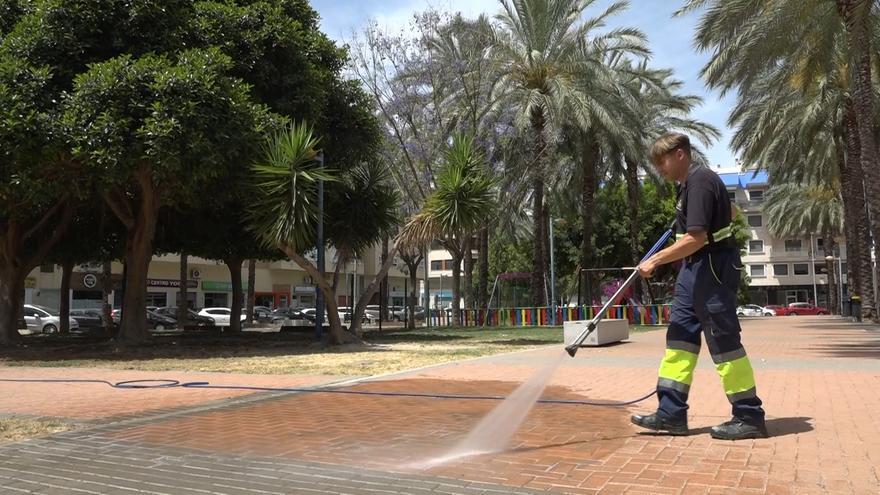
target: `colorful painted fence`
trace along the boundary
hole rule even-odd
[[[461,326],[545,326],[553,324],[551,308],[502,308],[486,310],[461,310]],[[609,308],[603,317],[609,319],[627,319],[631,324],[640,325],[664,325],[668,323],[671,305],[620,305]],[[578,307],[562,307],[556,308],[556,325],[561,325],[566,321],[591,319],[601,310],[601,306],[580,306]],[[441,311],[431,310],[430,326],[452,326],[452,310]]]

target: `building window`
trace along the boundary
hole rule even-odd
[[[819,251],[823,249],[824,243],[822,238],[817,238],[816,241],[817,251]]]
[[[145,300],[146,300],[146,306],[150,306],[163,307],[167,306],[167,294],[164,292],[147,292]]]
[[[760,215],[748,215],[747,217],[748,225],[751,227],[762,227],[763,223],[762,222],[762,216]]]
[[[798,239],[796,240],[785,240],[785,252],[800,252],[802,249],[802,241]]]
[[[748,245],[749,247],[749,254],[760,254],[764,252],[764,240],[750,240]]]
[[[749,197],[750,201],[755,202],[762,202],[764,199],[764,191],[762,190],[749,190]]]
[[[431,261],[431,270],[441,270],[442,268],[442,261],[440,260],[433,260],[435,261]]]
[[[229,296],[228,293],[213,293],[207,292],[204,294],[205,298],[205,308],[216,307],[228,307]]]
[[[728,192],[729,201],[731,202],[735,202],[736,200],[736,194],[735,190],[730,190],[726,191]]]
[[[828,273],[827,267],[825,263],[815,263],[814,268],[814,273],[817,275],[827,275]]]
[[[773,267],[774,275],[779,276],[787,276],[789,273],[789,268],[788,264],[774,264]]]
[[[758,265],[749,265],[750,269],[750,276],[754,278],[760,278],[765,276],[765,266],[762,264]]]
[[[40,272],[43,273],[54,273],[54,264],[52,263],[45,263],[40,265]]]
[[[809,265],[805,263],[795,263],[793,266],[793,271],[794,275],[809,275]]]

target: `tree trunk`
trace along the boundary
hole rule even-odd
[[[241,273],[243,258],[237,257],[231,257],[223,260],[229,269],[232,287],[232,297],[230,321],[228,331],[234,334],[239,334],[242,329],[241,321],[242,311],[243,292],[242,287],[242,277]]]
[[[1,266],[0,271],[0,346],[9,346],[19,341],[20,337],[19,331],[21,315],[20,295],[24,290],[24,281],[27,274],[24,270],[9,266]]]
[[[876,139],[873,131],[874,123],[874,113],[873,90],[871,68],[871,45],[870,14],[873,3],[865,0],[837,0],[837,6],[846,27],[850,60],[854,67],[854,75],[852,82],[853,105],[857,122],[863,182],[865,187],[865,195],[869,210],[870,231],[874,239],[880,239],[880,169],[878,165]],[[861,293],[862,315],[863,320],[875,320],[877,316],[873,291],[873,269],[865,273],[872,275],[866,285],[872,285],[871,295]],[[880,260],[878,246],[874,246],[874,255]]]
[[[599,156],[598,146],[592,142],[587,142],[587,151],[581,162],[582,172],[581,217],[583,240],[581,248],[581,267],[585,269],[593,268],[593,248],[592,241],[594,226],[593,222],[595,203],[596,177],[596,166]],[[593,282],[592,272],[586,272],[588,295],[587,300],[589,305],[593,303],[593,293],[597,288]]]
[[[14,219],[5,219],[5,230],[0,230],[0,346],[12,345],[20,340],[19,325],[25,279],[32,269],[40,265],[50,250],[66,232],[75,215],[75,208],[69,205],[66,198],[62,198],[27,229]],[[38,240],[37,248],[30,249],[26,247],[26,242]]]
[[[330,329],[330,339],[332,344],[343,344],[355,341],[354,335],[348,333],[343,330],[341,321],[339,317],[336,293],[316,266],[298,253],[294,249],[289,246],[278,246],[287,256],[305,270],[322,292],[324,297],[325,308]],[[354,327],[355,321],[359,322],[363,313],[359,315],[354,315],[352,321]],[[389,259],[388,267],[391,263]]]
[[[626,168],[625,175],[626,179],[628,210],[629,218],[629,236],[632,266],[637,266],[641,260],[640,231],[639,213],[640,209],[640,196],[641,190],[638,175],[639,165],[635,160],[629,157],[625,157]],[[634,285],[634,296],[637,301],[643,301],[644,290],[643,287],[647,285],[647,280],[640,277]]]
[[[860,164],[852,156],[848,157],[846,149],[851,147],[857,150],[858,146],[850,141],[849,136],[855,136],[855,123],[853,117],[853,121],[843,126],[842,137],[842,143],[838,146],[837,157],[841,183],[841,194],[844,210],[844,221],[843,230],[845,238],[847,259],[847,279],[850,293],[858,291],[861,285],[860,260],[860,254],[858,232],[856,226],[857,221],[860,217],[859,212],[864,212],[864,196],[861,192],[861,188],[854,185],[857,181],[853,176],[854,170],[860,170]],[[846,118],[843,124],[850,119]],[[852,129],[848,130],[851,125]]]
[[[256,260],[252,259],[248,260],[247,285],[247,321],[250,325],[254,323],[255,293],[255,270]]]
[[[380,268],[379,272],[375,275],[371,283],[365,289],[363,293],[359,298],[354,308],[350,330],[354,332],[359,338],[362,334],[362,319],[366,306],[379,287],[381,281],[385,276],[390,268],[394,257],[398,250],[396,242],[389,252],[389,256]]]
[[[59,303],[59,312],[60,316],[59,329],[60,334],[64,335],[69,334],[70,328],[70,287],[74,263],[70,261],[65,261],[61,264],[62,268],[62,273]]]
[[[861,159],[861,147],[856,116],[853,101],[846,99],[844,117],[846,129],[847,155],[843,177],[844,188],[848,193],[843,195],[845,208],[848,202],[851,210],[847,212],[847,219],[854,236],[853,240],[848,239],[849,257],[856,266],[853,271],[857,273],[858,286],[853,286],[850,294],[859,296],[863,305],[862,310],[863,319],[872,315],[873,309],[866,312],[864,305],[869,301],[873,304],[874,296],[870,230],[866,210],[866,200],[863,182],[865,175],[862,170],[864,163]]]
[[[452,253],[452,304],[452,322],[455,327],[460,327],[462,322],[461,315],[461,266],[463,257],[462,253]]]
[[[544,113],[541,109],[534,109],[530,117],[530,122],[534,133],[533,154],[533,168],[531,172],[532,190],[532,217],[534,234],[531,285],[532,306],[541,308],[546,302],[546,298],[544,281],[545,275],[545,259],[543,247],[544,229],[544,190],[545,184],[544,180],[545,164],[547,154],[545,130],[546,124]]]
[[[418,281],[417,276],[418,262],[415,267],[410,267],[409,273],[410,291],[408,295],[407,314],[408,318],[407,319],[406,328],[412,330],[416,328],[416,307],[418,286],[417,288]]]
[[[181,329],[185,328],[188,322],[188,282],[189,278],[188,269],[188,255],[185,251],[180,253],[179,276],[179,303],[177,307],[177,316],[178,324]]]
[[[380,316],[380,321],[389,321],[388,308],[388,299],[389,293],[387,271],[381,280],[379,302]],[[381,254],[381,263],[383,264],[387,261],[388,257],[389,242],[387,237],[382,239]]]
[[[464,292],[465,310],[475,309],[475,302],[473,280],[474,259],[472,255],[472,249],[473,239],[471,235],[464,238],[463,249],[463,262],[464,284],[463,288]]]
[[[109,261],[104,261],[102,268],[101,284],[102,288],[102,321],[106,335],[110,338],[114,337],[114,331],[112,317],[112,305],[110,299],[111,293],[113,289],[112,272],[112,263]]]
[[[477,301],[478,308],[486,309],[488,302],[489,279],[488,254],[488,241],[489,231],[488,227],[483,227],[479,233],[479,247],[477,268],[478,274],[478,303]]]
[[[139,208],[134,216],[124,215],[120,218],[127,227],[125,255],[126,271],[121,327],[118,334],[118,341],[123,345],[136,345],[149,341],[150,335],[147,330],[146,311],[146,296],[149,265],[153,254],[153,245],[160,203],[157,191],[152,182],[152,171],[148,165],[143,165],[136,174],[140,192]],[[111,208],[120,206],[112,203]]]

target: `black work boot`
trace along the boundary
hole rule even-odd
[[[688,435],[689,432],[686,419],[677,421],[661,417],[655,413],[650,415],[631,415],[631,422],[636,425],[644,428],[677,436]]]
[[[733,417],[732,420],[711,428],[710,434],[714,439],[731,440],[736,440],[758,438],[766,438],[769,436],[764,420],[749,422],[737,417]]]

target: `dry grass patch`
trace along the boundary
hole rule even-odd
[[[364,339],[370,344],[323,348],[312,346],[309,335],[298,341],[284,341],[276,334],[252,335],[241,341],[220,337],[213,341],[188,341],[182,338],[175,346],[165,345],[132,349],[120,353],[106,349],[86,351],[69,347],[52,355],[34,350],[22,355],[0,359],[0,366],[79,367],[155,371],[220,372],[254,374],[305,374],[358,376],[390,373],[460,360],[530,349],[544,346],[562,344],[562,329],[558,327],[498,328],[425,328],[412,331],[398,330],[368,333]],[[631,331],[644,331],[648,328],[631,327]]]
[[[22,418],[2,418],[0,421],[0,444],[11,443],[61,432],[72,429],[72,425],[62,422],[54,420],[28,419]]]

